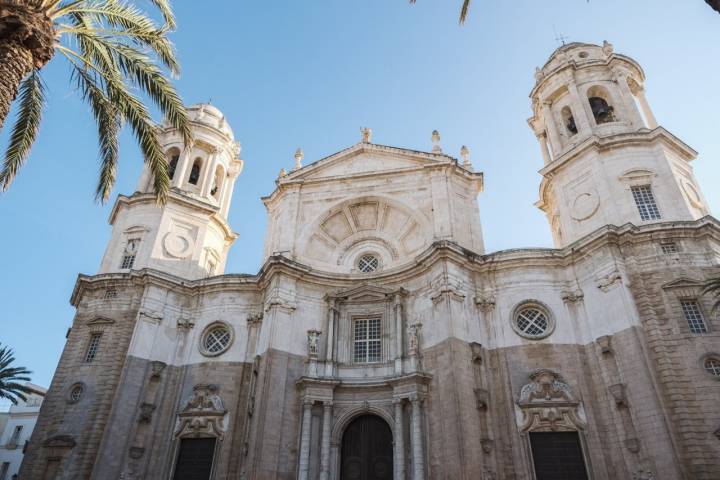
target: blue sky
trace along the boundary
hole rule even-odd
[[[259,198],[271,192],[279,169],[292,167],[295,148],[304,148],[306,164],[357,142],[361,125],[373,128],[374,142],[429,151],[431,130],[440,130],[444,150],[458,157],[461,144],[469,145],[475,169],[484,171],[486,190],[478,199],[487,251],[521,247],[551,246],[550,231],[543,215],[535,207],[542,159],[535,137],[527,126],[534,67],[543,63],[557,45],[555,30],[575,41],[599,43],[606,39],[642,64],[647,74],[647,96],[660,123],[700,152],[694,168],[713,212],[720,206],[718,121],[720,102],[720,17],[701,0],[555,0],[475,1],[467,25],[458,28],[456,19],[460,1],[419,0],[415,7],[402,0],[252,2],[244,0],[216,0],[212,2],[175,1],[179,30],[173,35],[184,70],[177,85],[186,104],[211,101],[222,110],[243,146],[244,171],[237,181],[229,221],[240,236],[230,252],[227,272],[255,273],[260,266],[266,214]],[[33,382],[48,386],[75,312],[68,301],[78,273],[95,274],[111,230],[106,221],[113,201],[102,207],[92,201],[97,172],[96,132],[87,107],[77,100],[62,59],[56,58],[44,72],[51,96],[38,143],[10,191],[0,196],[0,247],[5,259],[0,277],[0,342],[15,347],[18,363],[34,370]],[[129,135],[124,134],[116,194],[133,192],[143,162]],[[0,137],[2,148],[7,144],[7,127]]]

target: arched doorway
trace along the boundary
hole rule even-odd
[[[372,415],[362,415],[351,422],[346,428],[342,438],[341,455],[341,480],[391,480],[393,476],[393,458],[392,433],[386,422],[378,416]]]

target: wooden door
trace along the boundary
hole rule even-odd
[[[211,474],[216,438],[185,438],[181,440],[173,480],[209,480]]]
[[[531,446],[536,478],[538,480],[588,480],[587,472],[578,432],[530,432]]]
[[[346,429],[343,435],[341,454],[341,480],[391,480],[393,476],[393,459],[392,432],[385,421],[375,415],[364,415],[354,420]]]

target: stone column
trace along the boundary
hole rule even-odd
[[[547,136],[543,133],[536,135],[538,141],[540,145],[545,165],[549,164],[552,160],[549,149],[547,143]]]
[[[330,377],[334,376],[334,365],[336,353],[335,352],[335,319],[336,311],[335,300],[329,300],[327,335],[325,366],[325,376]]]
[[[231,201],[234,188],[235,181],[239,174],[239,170],[234,169],[229,171],[223,183],[224,183],[222,195],[222,200],[220,204],[222,217],[227,218],[227,216]]]
[[[298,480],[309,480],[309,467],[310,463],[309,458],[310,452],[311,430],[311,418],[313,402],[310,400],[304,400],[303,405],[302,422],[301,439]]]
[[[206,165],[206,169],[203,176],[201,186],[201,191],[200,195],[203,197],[208,196],[214,182],[215,170],[217,166],[219,159],[218,159],[221,150],[219,148],[215,148],[213,152]]]
[[[402,326],[403,308],[401,296],[400,294],[396,294],[394,300],[394,305],[396,337],[396,347],[395,370],[396,375],[402,373],[403,343],[403,334],[404,332]]]
[[[549,102],[542,102],[542,110],[546,128],[550,141],[551,147],[554,154],[553,157],[553,161],[557,157],[562,149],[562,145],[554,115],[552,113]]]
[[[568,83],[568,89],[573,100],[573,107],[574,105],[573,114],[579,134],[584,135],[589,135],[591,131],[590,117],[587,115],[592,115],[588,101],[581,96],[575,80],[574,79]]]
[[[647,101],[644,88],[640,87],[637,91],[637,98],[644,116],[648,124],[648,129],[654,129],[658,127],[658,124],[654,115]]]
[[[321,451],[320,480],[329,480],[330,476],[330,439],[332,427],[332,402],[327,400],[324,404],[323,419],[322,430]]]
[[[643,119],[635,102],[635,98],[628,84],[627,77],[623,74],[615,72],[613,78],[618,87],[623,111],[627,117],[619,119],[625,121],[637,128],[641,128],[645,125]]]
[[[192,161],[191,156],[191,149],[189,148],[182,152],[180,156],[173,180],[171,182],[171,186],[182,188],[190,162]]]
[[[424,452],[422,440],[421,415],[421,399],[416,395],[410,396],[411,412],[411,436],[412,456],[413,480],[425,480],[425,475]]]
[[[405,453],[403,423],[403,417],[402,398],[397,398],[393,400],[395,408],[395,416],[394,420],[395,430],[394,440],[393,444],[394,448],[394,480],[405,480]]]

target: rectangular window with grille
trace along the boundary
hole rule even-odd
[[[657,220],[662,219],[658,208],[650,185],[642,185],[640,186],[635,186],[631,187],[632,194],[639,212],[642,221],[653,220]]]
[[[85,362],[88,363],[92,362],[95,358],[98,352],[99,348],[100,341],[102,334],[96,333],[91,336],[90,340],[85,357]]]
[[[134,264],[140,241],[139,239],[129,239],[125,247],[122,258],[120,268],[123,269],[132,269]]]
[[[671,254],[675,254],[679,251],[675,242],[670,242],[669,243],[665,243],[661,244],[661,247],[662,253],[667,255]]]
[[[695,334],[704,334],[709,332],[703,315],[696,300],[686,300],[681,302],[681,304],[684,316],[688,324],[690,331]]]
[[[354,321],[354,353],[353,357],[355,363],[373,363],[381,361],[381,321],[378,317],[374,319],[358,319]]]

